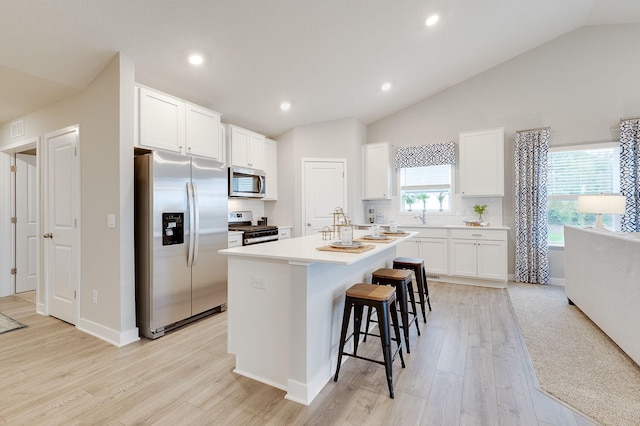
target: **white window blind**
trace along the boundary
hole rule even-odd
[[[548,168],[548,196],[609,193],[615,193],[619,191],[619,147],[604,147],[592,149],[550,150]]]
[[[619,161],[620,149],[618,143],[605,143],[607,144],[586,145],[558,148],[550,148],[548,157],[547,195],[548,239],[549,245],[564,245],[564,235],[563,230],[565,225],[582,227],[595,225],[595,215],[578,213],[578,196],[584,194],[606,194],[619,193],[620,183],[620,170]],[[613,229],[619,229],[619,215],[606,215],[602,217],[606,227]]]
[[[400,169],[401,187],[408,187],[427,189],[430,187],[449,188],[451,180],[451,166],[447,164],[448,165],[443,165],[423,167],[404,168]]]

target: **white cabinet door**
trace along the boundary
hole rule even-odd
[[[249,141],[250,135],[248,130],[233,126],[229,126],[228,131],[230,142],[229,152],[230,154],[230,163],[235,166],[245,167],[249,167]]]
[[[459,137],[460,169],[460,195],[465,196],[504,196],[504,128],[470,132],[460,132]]]
[[[215,159],[224,162],[222,155],[221,145],[225,142],[219,140],[220,116],[213,111],[191,104],[186,104],[186,138],[187,154],[195,155]]]
[[[362,147],[363,165],[363,199],[369,200],[374,199],[391,199],[391,171],[389,149],[389,144],[385,142],[381,143],[367,144]]]
[[[396,253],[397,257],[403,257],[420,258],[419,244],[420,244],[418,239],[412,239],[408,239],[398,244],[396,248]]]
[[[185,141],[184,122],[185,118],[184,109],[184,103],[178,99],[140,86],[139,91],[138,113],[139,145],[144,147],[164,150],[176,152],[184,152]]]
[[[424,259],[425,269],[426,273],[439,274],[448,274],[448,239],[440,239],[424,238],[420,240],[420,258]]]
[[[500,280],[506,280],[507,278],[506,274],[507,268],[506,266],[507,256],[506,242],[502,241],[483,241],[478,243],[477,248],[478,269],[477,276],[481,278]]]
[[[230,164],[234,166],[245,167],[263,170],[265,166],[264,151],[265,136],[253,132],[230,124],[227,130],[229,136],[230,154]]]
[[[450,271],[450,275],[469,277],[477,277],[477,255],[476,240],[450,239],[451,247],[450,263],[451,267]]]
[[[265,160],[264,169],[266,177],[266,183],[265,196],[262,200],[277,200],[277,187],[278,183],[277,168],[277,142],[270,139],[265,139],[264,144],[264,156]]]
[[[257,169],[264,170],[265,166],[265,154],[264,150],[265,140],[265,136],[251,132],[249,136],[248,162],[250,167]]]

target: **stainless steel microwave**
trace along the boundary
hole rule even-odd
[[[265,196],[266,179],[265,172],[261,170],[233,166],[229,168],[229,197],[257,198],[261,198]]]

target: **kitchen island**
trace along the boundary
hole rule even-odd
[[[236,364],[234,372],[287,391],[285,398],[306,405],[312,401],[332,376],[335,371],[346,288],[358,282],[371,282],[371,273],[378,268],[391,267],[396,254],[396,245],[414,234],[410,233],[389,242],[364,243],[373,245],[373,249],[360,253],[318,251],[317,247],[328,246],[331,241],[323,241],[320,234],[222,250],[219,252],[228,255],[228,351],[236,355]],[[356,230],[354,238],[362,237],[368,232]]]

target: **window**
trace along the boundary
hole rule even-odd
[[[620,148],[618,143],[577,146],[560,148],[550,148],[548,156],[548,204],[547,208],[548,224],[548,241],[550,245],[564,245],[563,225],[579,226],[594,226],[596,219],[596,215],[579,213],[577,207],[579,194],[606,194],[619,193],[620,178],[619,159]],[[602,217],[604,225],[611,229],[619,229],[619,215],[607,215]]]
[[[452,210],[451,201],[451,185],[452,167],[450,163],[442,165],[405,168],[399,168],[400,201],[401,211],[406,212],[415,210],[418,211],[425,209],[429,212],[448,212]]]

